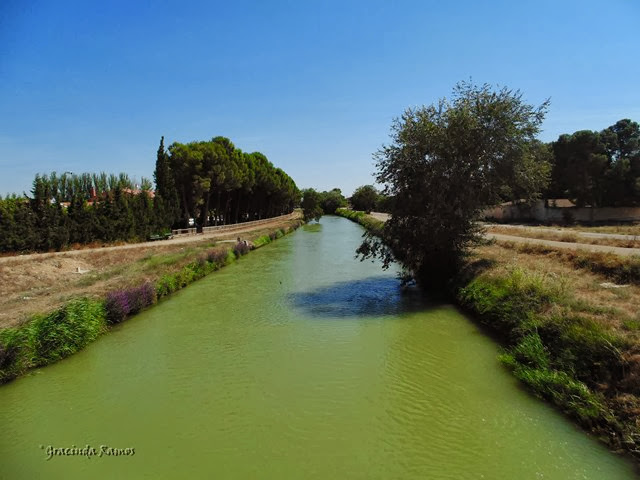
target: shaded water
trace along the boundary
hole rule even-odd
[[[498,347],[453,307],[426,305],[417,295],[401,295],[394,272],[382,272],[378,264],[352,259],[363,229],[343,218],[324,217],[320,226],[310,225],[194,284],[167,301],[129,321],[73,357],[0,388],[0,478],[80,478],[457,479],[618,479],[634,477],[630,464],[607,451],[548,406],[526,393],[496,359]],[[44,450],[48,447],[92,446],[99,452],[101,446],[136,449],[134,456],[57,456],[48,461]]]

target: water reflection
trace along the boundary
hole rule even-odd
[[[290,295],[290,300],[295,308],[302,310],[306,315],[314,317],[373,317],[397,315],[404,313],[421,311],[436,306],[435,303],[428,302],[416,287],[402,287],[399,279],[386,276],[376,276],[362,279],[334,283],[330,286],[320,287],[309,291],[297,292]]]

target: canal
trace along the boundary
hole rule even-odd
[[[401,293],[395,270],[382,271],[378,263],[354,260],[354,251],[361,240],[362,228],[346,219],[324,216],[319,225],[308,225],[200,281],[122,325],[73,357],[0,387],[0,479],[60,478],[381,479],[634,479],[632,464],[608,451],[549,406],[528,394],[497,360],[498,346],[453,306],[428,303],[414,292]],[[56,455],[47,461],[47,450],[72,447],[93,449],[95,455]]]

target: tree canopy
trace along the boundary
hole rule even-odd
[[[451,99],[442,99],[433,105],[408,109],[391,126],[392,143],[382,147],[376,154],[377,168],[376,181],[384,187],[384,194],[395,198],[391,206],[391,218],[386,222],[381,239],[368,235],[358,251],[363,258],[379,256],[387,267],[395,258],[423,284],[442,286],[442,282],[454,274],[468,248],[479,240],[477,220],[483,209],[513,195],[532,197],[546,188],[549,171],[548,155],[536,138],[548,107],[548,101],[536,107],[525,103],[520,92],[502,88],[495,90],[488,85],[477,86],[463,81],[455,87]]]
[[[608,206],[631,206],[640,205],[640,125],[628,119],[624,119],[600,132],[585,130],[559,136],[558,140],[550,144],[553,154],[553,163],[552,180],[546,196],[554,198],[568,198],[574,200],[578,206],[590,205],[595,207]]]
[[[342,194],[340,188],[335,188],[330,191],[317,192],[314,188],[307,188],[302,191],[303,198],[301,204],[304,216],[306,220],[314,219],[319,220],[323,214],[334,214],[337,208],[343,207],[347,205],[346,199]]]
[[[246,153],[236,148],[228,138],[216,137],[209,141],[190,142],[186,144],[175,142],[169,148],[168,161],[170,176],[176,189],[180,207],[180,217],[173,219],[174,223],[186,225],[189,218],[196,218],[200,226],[222,223],[235,223],[241,220],[254,220],[291,212],[299,199],[300,193],[295,183],[282,169],[274,167],[264,154],[258,152]]]
[[[299,199],[299,192],[293,180],[282,170],[276,167],[260,152],[246,153],[236,148],[228,138],[218,137],[206,142],[174,143],[166,151],[163,137],[157,150],[154,177],[157,189],[153,192],[151,181],[143,178],[138,184],[125,174],[114,175],[85,173],[76,175],[69,172],[59,175],[54,173],[35,176],[31,196],[10,196],[0,200],[0,251],[26,251],[60,249],[67,245],[77,243],[147,240],[152,234],[164,232],[174,226],[188,226],[190,219],[195,219],[198,226],[253,220],[291,212]]]
[[[379,192],[371,185],[364,185],[356,189],[350,199],[351,206],[355,210],[360,210],[369,213],[377,206],[379,199]]]

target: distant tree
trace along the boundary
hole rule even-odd
[[[339,188],[335,188],[330,191],[325,191],[320,194],[321,198],[321,208],[325,214],[334,214],[337,208],[345,207],[347,205],[347,201]]]
[[[350,202],[354,210],[361,210],[369,213],[374,209],[379,199],[379,192],[371,185],[365,185],[357,188],[350,199]]]
[[[640,128],[638,123],[625,119],[599,132],[587,130],[578,131],[571,134],[564,134],[551,144],[553,155],[553,163],[552,178],[547,196],[557,198],[571,198],[578,206],[590,205],[594,207],[636,205],[640,204]]]
[[[321,195],[316,190],[312,188],[302,190],[302,200],[301,204],[303,211],[304,219],[307,221],[312,219],[319,220],[323,213],[321,206]]]
[[[381,212],[390,213],[392,210],[394,205],[395,197],[389,196],[383,194],[379,194],[378,199],[376,203],[375,209],[377,212]]]
[[[587,130],[583,130],[570,135],[562,135],[553,144],[554,164],[552,185],[559,196],[571,198],[580,206],[588,205],[601,206],[604,200],[604,181],[609,162],[605,146],[599,133]]]
[[[378,183],[385,186],[384,194],[395,197],[390,218],[385,224],[381,239],[368,235],[358,251],[363,258],[379,256],[386,267],[396,259],[423,285],[442,288],[448,278],[455,274],[469,248],[481,239],[479,226],[476,221],[485,207],[499,203],[507,185],[520,185],[522,189],[544,186],[546,169],[538,167],[540,149],[535,140],[549,103],[535,107],[525,103],[520,92],[502,88],[496,91],[487,85],[478,86],[463,82],[454,87],[452,100],[443,99],[432,105],[408,110],[392,124],[392,144],[384,147],[376,154]],[[536,192],[522,191],[528,195]],[[533,177],[524,181],[523,176]]]
[[[164,136],[162,136],[158,150],[154,175],[156,187],[154,202],[154,206],[158,221],[163,227],[168,228],[172,226],[178,221],[180,212],[178,194],[175,183],[175,178],[170,165],[169,157],[165,149],[164,142]]]

